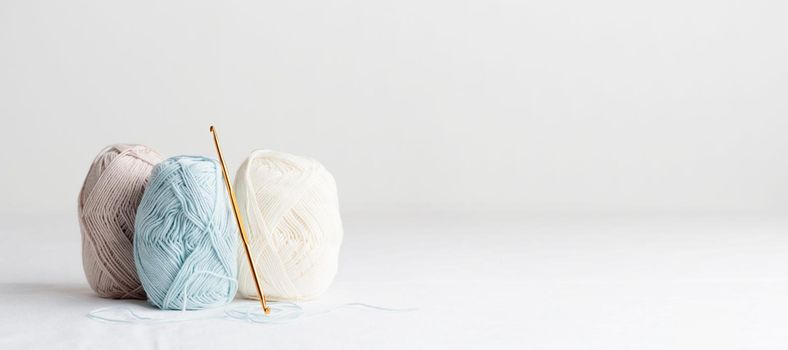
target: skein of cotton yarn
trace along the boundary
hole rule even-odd
[[[145,294],[137,275],[134,263],[132,249],[135,214],[153,167],[163,159],[157,152],[143,145],[117,144],[104,148],[94,160],[89,170],[80,192],[78,206],[82,243],[83,268],[90,286],[100,296],[110,298],[128,298],[145,299]]]
[[[339,209],[336,184],[332,175],[316,160],[275,151],[259,150],[253,152],[241,166],[236,176],[235,188],[239,207],[249,232],[250,246],[266,296],[273,300],[295,301],[312,299],[323,293],[330,285],[337,271],[338,258],[343,232]],[[239,293],[246,298],[257,298],[254,281],[248,268],[242,268],[239,277]],[[239,264],[245,267],[247,263],[242,251],[239,258]]]
[[[188,310],[215,307],[229,303],[234,298],[237,288],[237,275],[238,233],[218,162],[209,158],[188,156],[179,156],[166,159],[154,168],[147,188],[137,211],[134,245],[134,258],[139,276],[150,303],[162,309]]]

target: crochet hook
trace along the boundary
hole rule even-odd
[[[248,263],[251,270],[255,285],[263,310],[266,315],[270,315],[270,310],[267,306],[266,299],[259,279],[256,270],[248,242],[248,237],[242,223],[241,216],[228,174],[221,149],[220,148],[216,128],[211,124],[210,129],[218,156],[222,171],[227,190],[234,212],[236,221],[242,240]]]

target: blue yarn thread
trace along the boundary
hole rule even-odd
[[[173,310],[195,310],[221,306],[233,301],[237,288],[237,271],[238,235],[218,162],[209,158],[193,156],[179,156],[169,158],[154,167],[148,185],[137,211],[135,223],[136,230],[133,245],[136,268],[149,302],[160,309]]]
[[[265,315],[258,302],[244,302],[223,308],[220,313],[214,312],[206,314],[202,312],[198,315],[191,313],[175,312],[176,316],[164,314],[159,317],[146,316],[129,307],[107,307],[94,310],[86,316],[91,319],[108,323],[137,324],[150,325],[191,321],[220,319],[242,321],[261,324],[280,324],[309,319],[330,313],[340,309],[351,308],[373,311],[394,313],[415,311],[418,309],[412,308],[402,309],[382,307],[363,303],[352,303],[342,304],[307,315],[299,305],[289,302],[272,302],[268,304],[271,310],[271,315]]]

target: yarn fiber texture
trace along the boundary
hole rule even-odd
[[[143,145],[125,144],[115,144],[104,148],[93,161],[86,177],[79,195],[78,208],[82,242],[83,269],[90,286],[100,297],[145,299],[145,294],[137,275],[133,258],[132,243],[135,229],[134,222],[137,209],[153,167],[164,159],[157,152]]]
[[[335,180],[322,164],[313,159],[267,150],[259,150],[253,152],[241,166],[236,176],[235,188],[239,207],[248,230],[250,247],[266,297],[273,300],[296,301],[316,298],[328,288],[335,277],[343,232]],[[241,270],[239,277],[239,293],[246,298],[257,298],[254,281],[247,266],[246,258],[241,250],[238,260]]]
[[[136,234],[134,240],[134,258],[139,276],[150,303],[162,309],[187,310],[215,307],[229,303],[235,296],[237,289],[237,260],[239,236],[218,162],[209,158],[189,156],[179,156],[166,159],[154,168],[147,188],[138,208],[136,219]]]

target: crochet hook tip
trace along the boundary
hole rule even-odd
[[[214,126],[212,125],[210,125],[210,129],[209,127],[210,132],[214,132]]]

